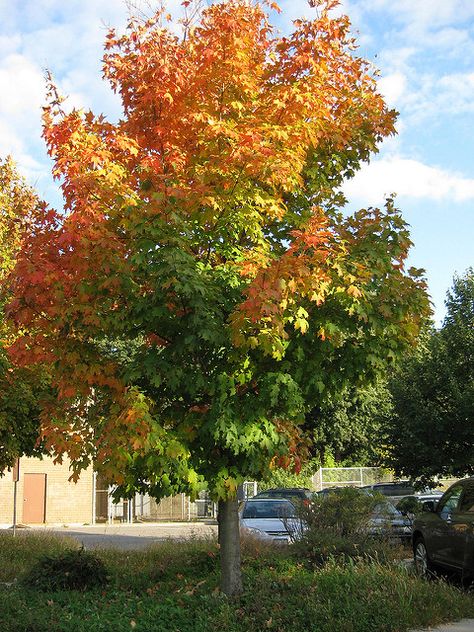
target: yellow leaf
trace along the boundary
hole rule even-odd
[[[347,288],[347,294],[354,297],[355,298],[360,298],[362,295],[362,293],[356,286],[352,285]]]

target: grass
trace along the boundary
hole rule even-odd
[[[384,565],[377,562],[330,562],[318,569],[311,568],[289,550],[261,548],[250,545],[243,550],[245,591],[239,599],[231,602],[218,591],[219,573],[218,552],[214,541],[198,541],[157,545],[145,551],[125,552],[107,549],[96,552],[107,566],[108,584],[86,592],[71,591],[45,592],[22,588],[14,579],[22,577],[39,557],[76,546],[72,541],[41,534],[23,534],[15,539],[9,534],[0,534],[0,582],[13,582],[13,585],[0,585],[0,631],[5,632],[161,632],[292,632],[300,630],[311,632],[398,632],[474,615],[474,597],[443,582],[425,582],[415,577],[395,563]]]

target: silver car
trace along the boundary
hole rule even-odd
[[[412,530],[412,521],[388,501],[378,503],[371,516],[367,526],[367,531],[369,535],[408,540],[411,538]]]
[[[246,500],[242,505],[239,514],[241,537],[252,537],[260,540],[277,544],[287,544],[296,539],[301,531],[301,522],[296,515],[296,509],[292,502],[286,499],[255,498]]]

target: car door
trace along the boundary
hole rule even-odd
[[[452,553],[453,559],[458,566],[469,572],[474,572],[474,533],[473,529],[474,521],[474,479],[466,479],[463,483],[463,492],[458,510],[452,513],[452,526],[453,532]]]
[[[461,497],[463,490],[463,486],[459,483],[452,486],[443,496],[438,504],[437,508],[430,521],[430,553],[433,561],[451,567],[460,567],[462,564],[459,559],[459,550],[455,554],[456,547],[456,518]]]

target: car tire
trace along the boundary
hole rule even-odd
[[[415,541],[413,546],[414,560],[415,571],[418,576],[427,579],[429,579],[435,576],[434,567],[429,557],[424,539],[423,537],[418,537]]]

